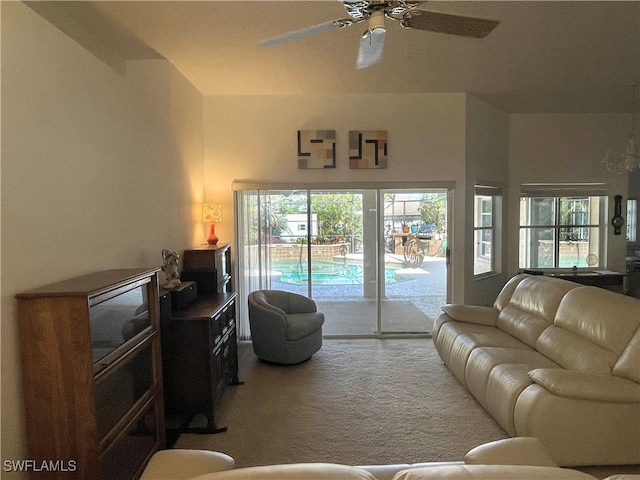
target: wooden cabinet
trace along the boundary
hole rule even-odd
[[[223,244],[215,246],[204,245],[185,250],[183,257],[183,270],[181,274],[181,280],[196,281],[199,293],[221,293],[233,291],[232,278],[230,271],[231,265],[231,244]]]
[[[158,270],[125,269],[103,271],[25,292],[17,295],[25,412],[29,456],[38,466],[44,462],[57,462],[53,471],[34,472],[32,478],[106,480],[138,479],[152,454],[165,446],[164,414],[159,326]]]
[[[236,324],[236,293],[229,292],[209,295],[201,295],[187,307],[171,313],[171,326],[164,334],[171,346],[164,357],[166,377],[165,382],[166,412],[173,424],[176,418],[180,419],[179,430],[195,433],[215,433],[226,430],[216,424],[215,415],[221,397],[227,385],[239,385],[238,370]],[[199,414],[204,418],[204,423],[194,426],[193,422]]]

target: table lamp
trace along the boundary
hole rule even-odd
[[[215,223],[221,223],[221,204],[203,204],[203,221],[208,222],[210,226],[210,230],[209,235],[206,242],[210,245],[216,245],[218,241],[218,238],[215,233]]]

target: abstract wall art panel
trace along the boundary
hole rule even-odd
[[[369,130],[367,131],[349,131],[349,163],[350,169],[387,169],[387,130]]]
[[[336,134],[335,130],[300,130],[298,133],[298,169],[336,168],[336,147],[335,142]]]

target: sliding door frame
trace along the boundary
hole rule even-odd
[[[384,230],[381,226],[384,219],[382,191],[387,190],[409,191],[414,190],[447,190],[447,231],[452,232],[452,223],[455,216],[453,202],[455,186],[455,181],[429,181],[349,182],[269,182],[246,180],[233,180],[232,187],[236,215],[241,215],[243,210],[239,201],[239,192],[248,191],[256,191],[260,194],[267,191],[289,191],[307,192],[307,201],[309,206],[311,191],[342,190],[375,190],[378,199],[377,206],[377,220],[378,258],[384,254]],[[242,233],[239,218],[234,218],[234,242],[237,247],[235,251],[235,276],[239,294],[248,293],[240,284],[243,278],[240,269],[244,262],[240,260],[239,243]],[[384,285],[377,281],[377,325],[375,337],[382,338],[395,337],[415,337],[415,334],[382,333],[381,316],[382,303],[380,299],[384,297]],[[453,270],[450,263],[450,256],[454,243],[453,235],[448,235],[448,243],[446,255],[447,268],[446,287],[447,297],[446,301],[450,302],[452,296],[453,276]],[[248,313],[241,303],[238,315],[240,323],[239,330],[245,332],[244,338],[248,338]],[[378,278],[384,274],[384,262],[378,261]],[[307,208],[307,224],[311,226],[310,208]],[[311,284],[307,288],[311,295]],[[242,322],[246,323],[243,328]]]

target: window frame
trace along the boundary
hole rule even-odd
[[[578,270],[584,270],[606,267],[606,228],[607,196],[599,189],[591,190],[586,189],[577,190],[567,189],[566,191],[560,190],[543,191],[521,194],[520,199],[518,254],[518,265],[520,269],[559,270],[573,269],[574,265]],[[532,232],[537,229],[545,229],[551,231],[552,253],[552,265],[540,265],[540,255],[534,265],[533,260],[534,249],[530,245],[523,249],[522,243],[524,238],[531,242]],[[563,221],[562,204],[582,202],[588,202],[589,208],[586,213],[590,221],[581,223]],[[548,223],[544,222],[532,223],[533,209],[532,199],[548,199],[552,201],[552,217]],[[571,265],[561,265],[562,261],[566,261],[566,257],[562,253],[563,242],[569,245],[575,244],[578,252],[577,261]],[[588,234],[572,238],[563,236],[561,232],[574,229],[586,230]],[[584,242],[587,237],[586,246],[588,253],[584,255],[584,265],[580,265],[580,242]],[[590,264],[588,257],[592,254],[596,255],[596,263]],[[534,250],[539,253],[540,249]]]
[[[627,201],[627,228],[626,232],[627,236],[627,242],[637,242],[638,238],[637,217],[638,219],[638,200],[634,198],[629,198]]]
[[[492,186],[475,185],[474,189],[473,220],[473,274],[475,279],[499,274],[501,270],[501,230],[500,226],[501,222],[502,194],[500,187]],[[489,212],[484,208],[487,204],[491,206]],[[489,233],[490,240],[486,240],[485,233]],[[485,268],[488,260],[488,268],[480,269],[484,264]],[[484,221],[488,218],[489,222]]]

